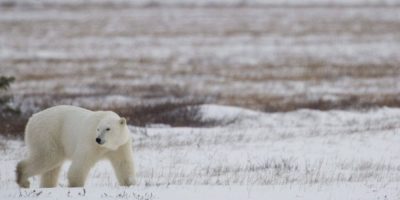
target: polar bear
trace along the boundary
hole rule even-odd
[[[33,115],[29,120],[25,129],[25,140],[29,154],[28,158],[19,162],[16,169],[16,180],[20,187],[28,188],[30,184],[28,178],[37,175],[41,175],[41,187],[56,187],[60,169],[64,161],[68,159],[72,161],[68,173],[69,187],[83,187],[87,176],[92,166],[99,160],[104,158],[110,160],[120,185],[129,186],[135,184],[135,173],[133,161],[133,155],[130,135],[125,118],[122,118],[112,111],[91,111],[83,108],[72,106],[63,105],[49,108]]]

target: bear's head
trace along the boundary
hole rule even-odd
[[[95,139],[96,143],[105,148],[109,149],[114,150],[118,149],[121,145],[125,144],[129,139],[129,131],[126,120],[125,118],[122,118],[115,114],[116,115],[113,115],[107,116],[100,120],[96,130],[96,137]]]

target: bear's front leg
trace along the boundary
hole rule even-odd
[[[92,167],[92,163],[90,163],[86,160],[82,159],[76,159],[78,160],[73,160],[68,172],[68,175],[69,187],[83,187],[86,179],[91,167]]]
[[[133,161],[133,154],[131,144],[130,140],[128,143],[122,146],[115,151],[109,152],[108,154],[108,158],[109,158],[111,162],[120,185],[125,186],[129,186],[134,185],[136,184],[135,175],[135,171]]]

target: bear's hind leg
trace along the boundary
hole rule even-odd
[[[56,187],[57,185],[59,174],[61,169],[61,165],[56,167],[55,168],[48,171],[41,175],[41,182],[40,187],[43,188],[49,188]]]
[[[29,188],[30,184],[29,179],[28,181],[29,176],[27,176],[26,171],[28,161],[27,160],[23,160],[18,163],[16,169],[16,181],[20,187],[25,188]]]
[[[17,171],[16,169],[17,175],[17,182],[19,186],[24,188],[28,188],[30,184],[28,178],[29,178],[36,175],[44,173],[52,169],[60,164],[62,160],[61,159],[53,160],[43,160],[36,158],[30,158],[22,161],[17,164]]]

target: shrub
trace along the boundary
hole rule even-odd
[[[20,115],[20,110],[12,106],[12,96],[10,95],[5,92],[9,89],[10,85],[15,79],[14,77],[10,77],[0,76],[0,134],[3,135],[14,135],[23,131],[25,121]]]
[[[3,117],[8,114],[11,113],[15,114],[20,112],[18,110],[11,107],[10,103],[12,99],[9,95],[0,95],[0,112],[2,116]],[[14,77],[10,77],[0,76],[0,92],[3,92],[8,90],[10,86],[10,85],[15,79]]]

